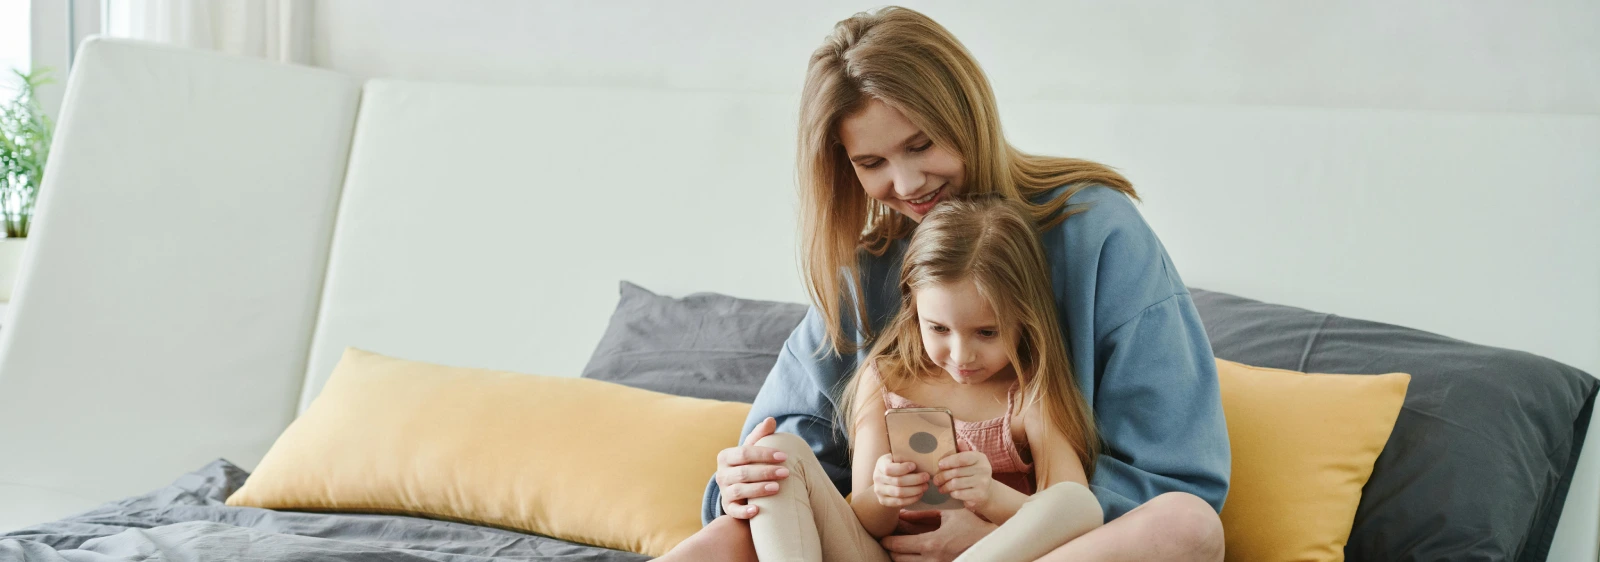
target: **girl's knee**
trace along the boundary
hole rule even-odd
[[[756,441],[755,446],[771,448],[784,452],[792,459],[797,459],[804,455],[812,454],[811,445],[797,435],[789,433],[775,433]]]
[[[1094,500],[1098,506],[1098,501],[1091,490],[1087,487],[1076,482],[1062,482],[1053,484],[1044,490],[1034,494],[1035,497],[1046,494],[1052,497],[1056,497]]]
[[[1104,512],[1098,500],[1089,488],[1075,482],[1063,482],[1054,484],[1045,489],[1034,494],[1028,501],[1024,508],[1031,504],[1046,506],[1058,517],[1067,518],[1096,526],[1104,522]]]

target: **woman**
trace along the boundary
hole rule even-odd
[[[744,445],[723,451],[704,506],[708,526],[667,555],[668,560],[754,559],[747,520],[760,514],[747,500],[774,495],[783,485],[799,485],[784,463],[792,455],[756,443],[777,431],[803,436],[838,490],[850,493],[851,475],[845,441],[834,423],[840,381],[846,380],[899,305],[896,279],[908,235],[937,202],[959,196],[997,194],[1025,203],[1037,222],[1051,273],[1055,305],[1080,390],[1089,403],[1103,443],[1089,486],[1105,513],[1106,524],[1051,552],[1041,560],[1222,560],[1223,540],[1218,514],[1227,490],[1231,459],[1211,350],[1189,294],[1157,238],[1132,205],[1136,192],[1126,179],[1103,165],[1081,160],[1030,155],[1012,148],[1002,134],[993,94],[978,64],[949,32],[919,12],[893,7],[844,19],[811,58],[802,99],[799,157],[805,273],[814,306],[790,338],[755,402],[744,429]],[[895,560],[950,560],[995,528],[965,509],[935,513],[904,513],[899,534],[882,539]]]

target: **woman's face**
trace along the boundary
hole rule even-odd
[[[839,137],[856,174],[868,196],[907,216],[918,223],[938,202],[959,192],[965,179],[964,166],[957,155],[943,147],[938,146],[899,111],[874,98],[861,110],[843,119],[839,126]]]

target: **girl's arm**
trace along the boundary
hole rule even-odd
[[[852,462],[852,485],[851,506],[862,525],[874,538],[881,538],[892,533],[898,524],[900,506],[885,506],[879,499],[875,484],[875,476],[882,457],[890,454],[885,419],[886,410],[881,393],[881,383],[874,368],[868,366],[861,374],[860,389],[856,394],[854,411],[858,417],[854,426]],[[918,475],[914,474],[906,477],[914,478]]]
[[[1036,491],[1041,491],[1052,485],[1063,482],[1074,482],[1088,487],[1088,479],[1079,456],[1066,437],[1052,424],[1046,423],[1044,412],[1029,412],[1021,416],[1023,425],[1034,459]],[[1030,497],[1007,486],[991,480],[991,499],[977,511],[982,515],[997,525],[1010,519]]]
[[[993,480],[991,473],[985,485],[987,489],[986,499],[976,503],[968,502],[969,508],[980,515],[985,519],[997,525],[1003,524],[1013,516],[1029,498],[1029,496],[997,481]],[[973,453],[980,456],[984,453]]]
[[[1023,425],[1034,459],[1037,490],[1042,490],[1054,484],[1064,482],[1074,482],[1088,487],[1088,480],[1081,458],[1066,436],[1061,433],[1056,425],[1048,422],[1048,416],[1044,411],[1026,412],[1023,417]]]

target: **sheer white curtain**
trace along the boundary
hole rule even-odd
[[[289,63],[311,64],[310,49],[312,0],[106,0],[105,22],[107,35],[164,42]]]

